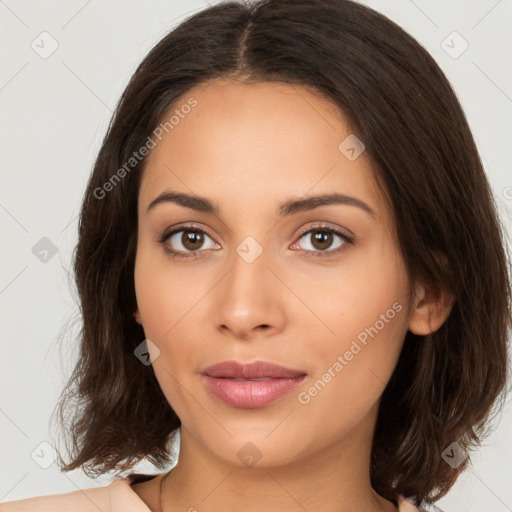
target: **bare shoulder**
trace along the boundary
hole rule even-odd
[[[159,509],[160,486],[161,480],[165,475],[161,474],[147,480],[137,483],[132,483],[131,488],[140,499],[151,511]]]
[[[5,502],[0,504],[0,512],[67,512],[71,511],[78,512],[97,512],[99,510],[106,511],[110,511],[110,485],[101,487],[79,490],[67,493],[39,496],[13,501]]]
[[[108,485],[74,491],[67,493],[39,496],[0,504],[0,512],[99,512],[117,512],[121,511],[140,512],[150,512],[158,509],[159,488],[160,480],[164,475],[133,475],[114,481]]]

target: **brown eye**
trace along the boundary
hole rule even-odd
[[[159,243],[163,246],[165,251],[175,256],[180,257],[198,256],[202,249],[217,249],[221,247],[214,242],[210,236],[200,228],[193,228],[181,227],[180,229],[176,229],[165,234],[160,238]],[[208,240],[210,244],[208,247]]]
[[[320,226],[304,232],[300,237],[298,241],[291,248],[298,248],[312,256],[328,256],[336,254],[354,243],[352,238],[332,228],[325,226]]]
[[[333,241],[333,234],[326,231],[318,231],[314,232],[310,232],[313,236],[311,238],[312,244],[315,248],[320,250],[324,250],[329,248]]]
[[[181,237],[181,242],[186,249],[191,250],[195,250],[200,249],[204,242],[204,234],[200,232],[196,231],[183,231],[183,235]]]

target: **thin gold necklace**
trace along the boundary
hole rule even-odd
[[[163,484],[164,480],[168,477],[172,470],[171,470],[160,480],[159,491],[159,508],[158,512],[163,512],[162,505],[162,498]],[[397,511],[398,509],[398,505],[395,505],[396,504],[392,502],[395,507],[397,507]]]
[[[163,486],[163,482],[167,477],[170,473],[172,471],[170,471],[161,479],[159,489],[159,511],[157,512],[163,512],[162,505],[162,496]]]

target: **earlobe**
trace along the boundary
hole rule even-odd
[[[440,289],[431,285],[427,285],[423,282],[416,285],[415,296],[410,316],[408,328],[413,334],[420,335],[428,335],[438,330],[449,316],[453,305],[454,299],[452,295],[445,289]]]
[[[142,325],[141,317],[139,312],[137,308],[133,314],[133,316],[135,320],[138,324]]]

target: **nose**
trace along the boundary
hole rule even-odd
[[[224,335],[228,334],[238,339],[248,340],[262,336],[266,337],[276,335],[284,330],[287,316],[285,304],[290,302],[290,292],[279,278],[279,265],[272,256],[270,249],[266,249],[253,261],[246,258],[243,252],[239,253],[235,252],[230,260],[231,265],[227,274],[215,289],[214,305],[216,326]]]

